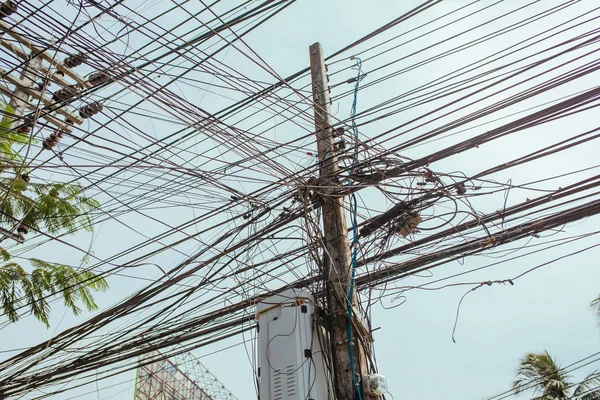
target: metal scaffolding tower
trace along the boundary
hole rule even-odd
[[[189,353],[173,357],[167,358],[157,351],[146,354],[141,358],[137,373],[135,395],[134,400],[237,400],[213,374],[198,360]]]

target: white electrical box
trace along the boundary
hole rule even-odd
[[[329,368],[325,364],[326,358],[321,346],[326,346],[324,330],[316,323],[314,298],[308,291],[289,289],[281,293],[264,300],[257,305],[256,318],[259,324],[258,341],[259,369],[259,400],[326,400],[334,398],[330,380]]]

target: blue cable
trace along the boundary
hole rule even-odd
[[[353,331],[352,322],[353,314],[352,303],[355,281],[355,274],[357,261],[358,241],[357,204],[356,198],[354,193],[351,194],[351,208],[350,212],[352,225],[352,249],[351,278],[349,291],[348,314],[349,312],[348,329],[349,352],[351,368],[359,399],[362,400],[362,395],[354,363],[353,338]],[[355,149],[353,157],[352,164],[350,171],[350,177],[353,175],[357,161],[358,145],[358,130],[355,120],[357,105],[357,97],[360,81],[366,76],[362,72],[362,62],[360,58],[355,58],[357,62],[357,67],[358,71],[354,89],[353,101],[351,111],[351,124],[353,133],[355,140]],[[353,185],[353,180],[350,178],[349,185],[351,188]]]

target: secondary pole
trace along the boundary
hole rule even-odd
[[[29,92],[25,90],[25,88],[15,85],[12,98],[11,97],[10,105],[13,110],[15,119],[22,117],[30,103],[30,96]],[[27,86],[25,87],[31,89],[35,87],[39,69],[41,66],[41,57],[35,57],[30,59],[23,64],[22,71],[20,78]],[[16,122],[12,124],[11,128],[24,123],[24,121],[17,120]]]
[[[331,121],[331,112],[328,82],[322,47],[318,42],[309,47],[315,127],[317,140],[318,157],[320,165],[320,181],[323,188],[322,215],[325,247],[324,252],[324,270],[330,295],[332,330],[330,334],[335,361],[334,365],[340,400],[350,400],[355,398],[355,380],[360,383],[360,376],[353,376],[352,362],[357,375],[359,367],[357,354],[361,351],[359,346],[355,349],[353,363],[350,358],[349,349],[353,344],[349,342],[348,318],[349,292],[351,277],[351,254],[349,245],[343,197],[330,197],[338,183],[338,162],[334,147],[334,139]]]

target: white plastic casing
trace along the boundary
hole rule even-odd
[[[333,398],[329,377],[323,361],[323,354],[320,343],[324,340],[323,335],[318,335],[318,330],[323,328],[316,326],[314,315],[315,309],[313,296],[307,290],[288,290],[259,302],[256,312],[256,318],[259,324],[258,343],[259,365],[259,400],[327,400]]]
[[[366,394],[373,396],[380,396],[384,394],[388,391],[387,382],[386,378],[382,375],[376,374],[372,374],[363,376],[363,389]]]

